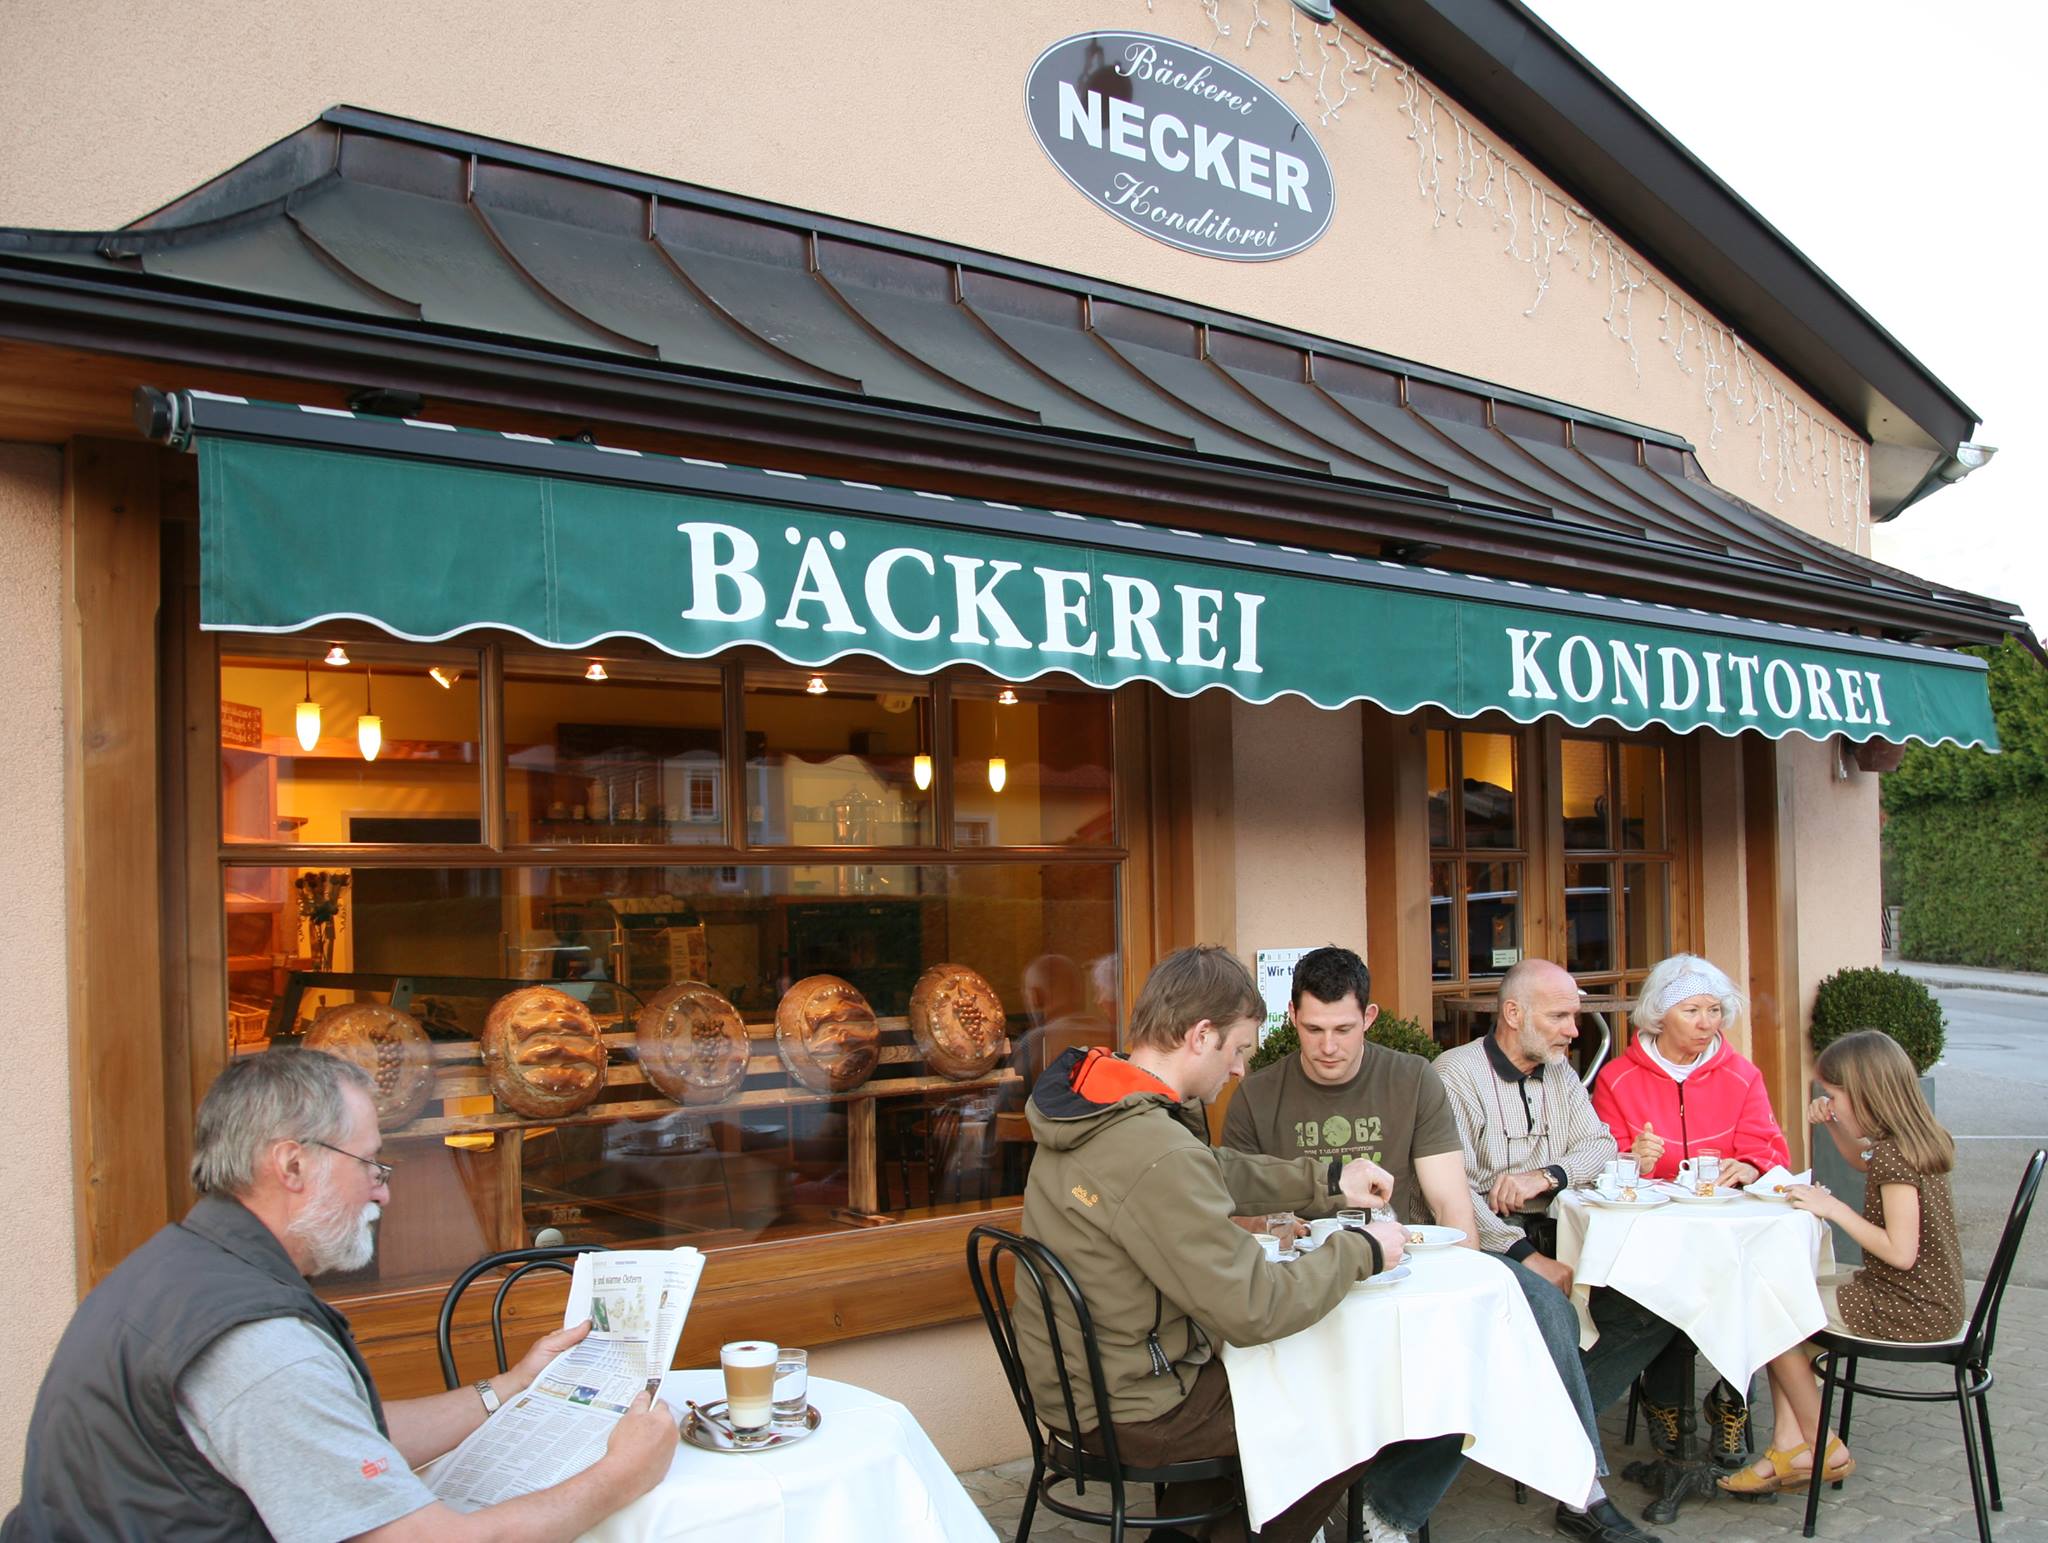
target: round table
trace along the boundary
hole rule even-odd
[[[952,1543],[956,1540],[994,1540],[994,1534],[926,1434],[902,1404],[853,1385],[813,1377],[808,1396],[823,1418],[815,1435],[785,1449],[737,1454],[711,1453],[681,1442],[667,1476],[655,1489],[584,1535],[585,1543],[648,1543],[672,1539],[703,1543]],[[662,1381],[662,1397],[678,1410],[723,1397],[722,1374],[716,1368],[669,1372]]]
[[[1248,1507],[1256,1529],[1323,1481],[1368,1459],[1391,1442],[1460,1433],[1469,1458],[1572,1505],[1583,1504],[1594,1477],[1595,1457],[1519,1285],[1496,1257],[1460,1247],[1410,1253],[1410,1277],[1388,1288],[1355,1284],[1335,1310],[1307,1329],[1265,1345],[1224,1347]]]

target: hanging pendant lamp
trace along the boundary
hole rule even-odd
[[[373,762],[377,757],[382,745],[382,721],[373,711],[373,687],[371,670],[366,665],[366,708],[358,723],[358,744],[364,759]]]
[[[306,667],[306,696],[295,707],[295,725],[297,738],[303,750],[310,753],[316,748],[321,736],[322,717],[320,705],[313,699],[310,687],[310,666]]]

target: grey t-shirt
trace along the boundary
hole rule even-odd
[[[188,1367],[176,1386],[180,1421],[200,1451],[223,1476],[245,1493],[278,1543],[337,1543],[399,1519],[435,1502],[435,1497],[376,1426],[362,1379],[333,1338],[303,1319],[283,1317],[242,1324],[222,1335]]]

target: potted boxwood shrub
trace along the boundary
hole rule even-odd
[[[1906,1052],[1920,1076],[1921,1089],[1931,1109],[1935,1101],[1934,1083],[1929,1073],[1941,1057],[1945,1042],[1945,1017],[1938,1001],[1923,983],[1898,971],[1880,968],[1846,968],[1826,977],[1819,985],[1811,1018],[1810,1039],[1816,1055],[1836,1038],[1863,1029],[1878,1029],[1890,1035]],[[1815,1129],[1809,1136],[1816,1179],[1860,1211],[1864,1196],[1864,1177],[1843,1159],[1826,1133]],[[1862,1249],[1837,1227],[1834,1241],[1838,1263],[1861,1263]],[[1803,1108],[1789,1113],[1796,1119],[1804,1118]]]
[[[1367,1032],[1368,1040],[1391,1049],[1421,1055],[1426,1059],[1434,1060],[1442,1048],[1416,1021],[1382,1012]],[[1299,1049],[1298,1034],[1284,1013],[1269,1018],[1259,1047],[1248,1065],[1248,1071],[1255,1071]]]

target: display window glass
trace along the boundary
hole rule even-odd
[[[745,673],[747,840],[762,846],[829,847],[912,847],[934,845],[936,832],[930,686],[895,674],[829,669],[813,671],[751,666]]]
[[[1112,845],[1114,839],[1110,697],[1100,692],[990,683],[957,683],[952,690],[953,839],[960,846]]]
[[[1467,730],[1435,729],[1427,731],[1428,817],[1432,850],[1430,914],[1432,979],[1443,984],[1497,978],[1520,958],[1524,942],[1524,849],[1519,770],[1521,748],[1513,734]],[[1476,860],[1459,860],[1467,852]]]

